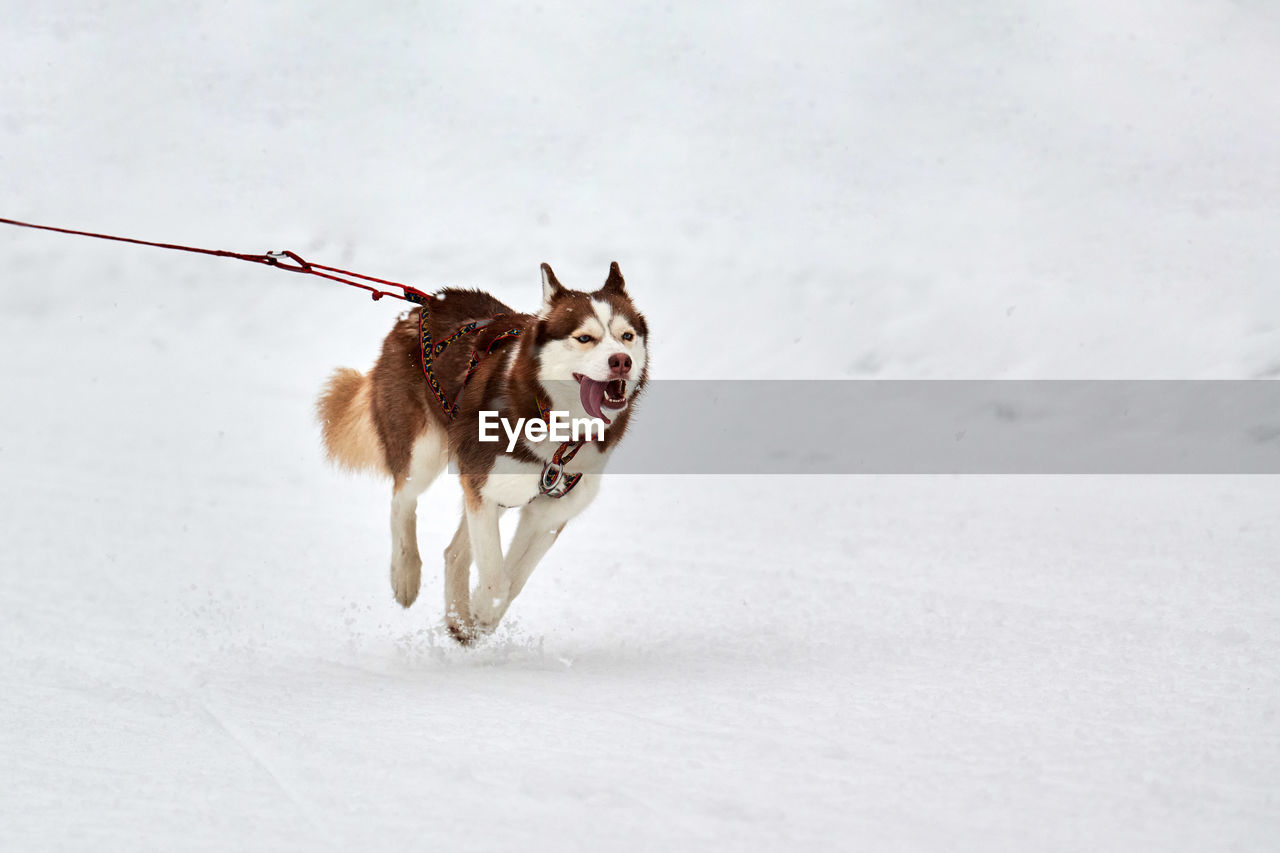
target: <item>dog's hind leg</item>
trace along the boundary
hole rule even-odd
[[[443,434],[439,429],[429,427],[414,442],[408,473],[402,477],[397,477],[393,489],[391,516],[392,550],[391,561],[391,584],[397,601],[406,608],[414,602],[419,592],[421,577],[421,559],[418,547],[416,517],[418,499],[442,471],[447,463],[447,448]]]
[[[471,610],[476,630],[481,633],[489,633],[496,627],[506,607],[509,595],[510,584],[504,570],[499,523],[499,507],[495,502],[482,500],[463,478],[463,486],[466,499],[466,524],[477,570],[477,586],[471,602]]]
[[[470,642],[475,635],[470,606],[470,569],[472,554],[466,515],[464,511],[456,533],[444,552],[445,567],[444,586],[446,622],[449,631],[455,639],[464,644]]]

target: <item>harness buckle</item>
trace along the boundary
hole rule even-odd
[[[269,264],[281,269],[298,272],[311,272],[311,265],[297,254],[288,250],[281,251],[270,251],[265,254]]]
[[[553,461],[548,461],[544,466],[541,477],[540,488],[540,492],[547,495],[558,496],[556,488],[562,485],[564,478],[563,466]]]
[[[541,495],[556,498],[561,498],[571,491],[583,475],[579,473],[573,474],[565,472],[562,464],[553,460],[545,463],[539,485],[539,491]]]

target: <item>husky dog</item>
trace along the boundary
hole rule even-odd
[[[463,517],[444,555],[444,587],[447,627],[463,645],[493,630],[569,520],[583,511],[596,495],[608,458],[627,429],[633,405],[647,378],[647,324],[628,296],[616,261],[602,287],[590,293],[562,287],[549,265],[542,264],[542,304],[536,315],[518,313],[489,294],[475,290],[445,289],[399,319],[385,339],[379,359],[368,374],[341,367],[331,376],[316,405],[329,460],[349,469],[378,471],[393,478],[391,582],[397,602],[408,608],[418,595],[422,565],[415,531],[418,498],[452,460],[457,466],[464,495]],[[544,431],[527,430],[517,436],[497,430],[498,439],[479,440],[485,419],[494,425],[494,413],[508,424],[548,419],[548,412],[571,419],[597,419],[605,425],[588,440],[562,441]],[[517,529],[505,556],[500,542],[499,515],[513,506],[522,508]],[[477,566],[477,586],[471,590],[470,565]]]

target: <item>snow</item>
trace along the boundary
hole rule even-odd
[[[0,232],[0,514],[0,842],[7,849],[607,848],[1271,849],[1280,835],[1280,483],[1265,476],[614,477],[547,557],[497,636],[476,650],[457,649],[439,628],[442,580],[429,555],[420,602],[402,612],[387,584],[387,486],[324,465],[310,401],[333,366],[369,367],[398,305],[238,262],[6,229]],[[569,286],[598,285],[616,258],[653,328],[654,374],[667,378],[1262,378],[1280,373],[1279,156],[1280,16],[1266,3],[992,4],[862,3],[797,10],[778,4],[420,7],[232,3],[3,5],[0,216],[243,251],[290,248],[311,259],[425,286],[478,285],[523,308],[537,305],[542,260]],[[439,554],[457,521],[457,485],[442,480],[419,509],[423,554]]]

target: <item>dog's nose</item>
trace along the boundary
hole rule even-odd
[[[632,360],[630,356],[624,353],[615,353],[608,359],[608,364],[612,375],[619,378],[624,377],[629,373],[632,367]]]

